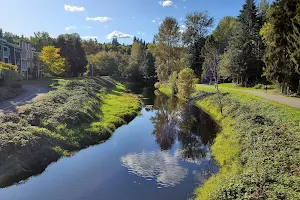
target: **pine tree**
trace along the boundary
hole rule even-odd
[[[299,77],[299,81],[297,90],[297,94],[300,95],[300,2],[299,2],[296,7],[296,9],[295,14],[296,14],[292,20],[292,26],[293,30],[292,31],[288,36],[288,40],[290,45],[288,46],[292,61],[295,63],[296,71],[298,73]]]
[[[261,34],[263,37],[267,45],[267,48],[265,58],[266,68],[264,73],[270,81],[280,84],[282,93],[287,94],[291,88],[295,87],[296,83],[293,81],[293,77],[295,77],[295,64],[292,62],[291,55],[289,52],[290,44],[288,40],[288,36],[293,32],[293,25],[292,20],[296,15],[296,6],[299,0],[277,0],[270,6],[270,15],[268,19],[268,23],[265,24],[261,30]]]
[[[237,19],[238,25],[235,30],[234,36],[230,41],[229,48],[227,53],[230,52],[230,54],[228,54],[224,57],[228,58],[230,68],[231,75],[239,85],[240,84],[247,87],[249,83],[257,82],[260,78],[262,74],[263,63],[260,58],[259,45],[260,45],[259,26],[258,22],[257,9],[254,0],[247,0],[243,7]]]

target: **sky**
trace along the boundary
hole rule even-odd
[[[96,38],[100,42],[110,42],[113,37],[117,37],[120,43],[132,43],[132,37],[135,36],[143,39],[150,43],[153,39],[153,36],[157,33],[160,22],[167,16],[175,17],[178,21],[183,31],[184,29],[184,19],[187,13],[196,11],[200,12],[207,11],[209,15],[215,18],[215,27],[220,19],[225,16],[237,16],[245,0],[24,0],[0,0],[1,6],[0,28],[4,31],[13,32],[14,34],[23,35],[27,37],[31,36],[34,32],[41,31],[49,32],[50,36],[55,37],[61,34],[78,32],[83,39]]]

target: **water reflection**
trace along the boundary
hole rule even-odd
[[[205,158],[207,153],[209,152],[209,147],[213,140],[217,131],[217,127],[213,120],[210,119],[208,115],[196,107],[180,101],[176,98],[170,98],[166,96],[158,93],[154,103],[154,109],[157,110],[154,117],[151,118],[152,124],[153,122],[155,128],[152,135],[155,135],[157,144],[160,146],[161,150],[167,150],[171,149],[177,139],[180,143],[180,151],[182,159],[191,162],[199,163],[201,158]]]
[[[137,175],[143,177],[147,179],[155,179],[159,185],[166,186],[164,187],[174,186],[178,184],[186,177],[188,170],[184,168],[178,164],[178,159],[176,156],[176,154],[172,155],[168,152],[164,151],[155,151],[151,152],[147,152],[127,154],[127,155],[121,157],[121,161],[122,165],[128,168],[128,171]]]

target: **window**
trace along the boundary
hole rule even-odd
[[[4,51],[7,51],[8,50],[7,47],[4,47]]]
[[[2,45],[0,45],[0,52],[2,49]]]
[[[8,63],[8,58],[4,58],[4,62],[7,63]]]

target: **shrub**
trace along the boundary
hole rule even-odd
[[[195,75],[192,69],[188,68],[184,68],[183,71],[182,69],[178,75],[178,80],[177,85],[178,89],[179,97],[186,99],[190,97],[190,96],[194,91],[195,85],[197,82],[197,80]]]
[[[264,89],[264,85],[262,84],[257,84],[253,87],[256,89]]]

